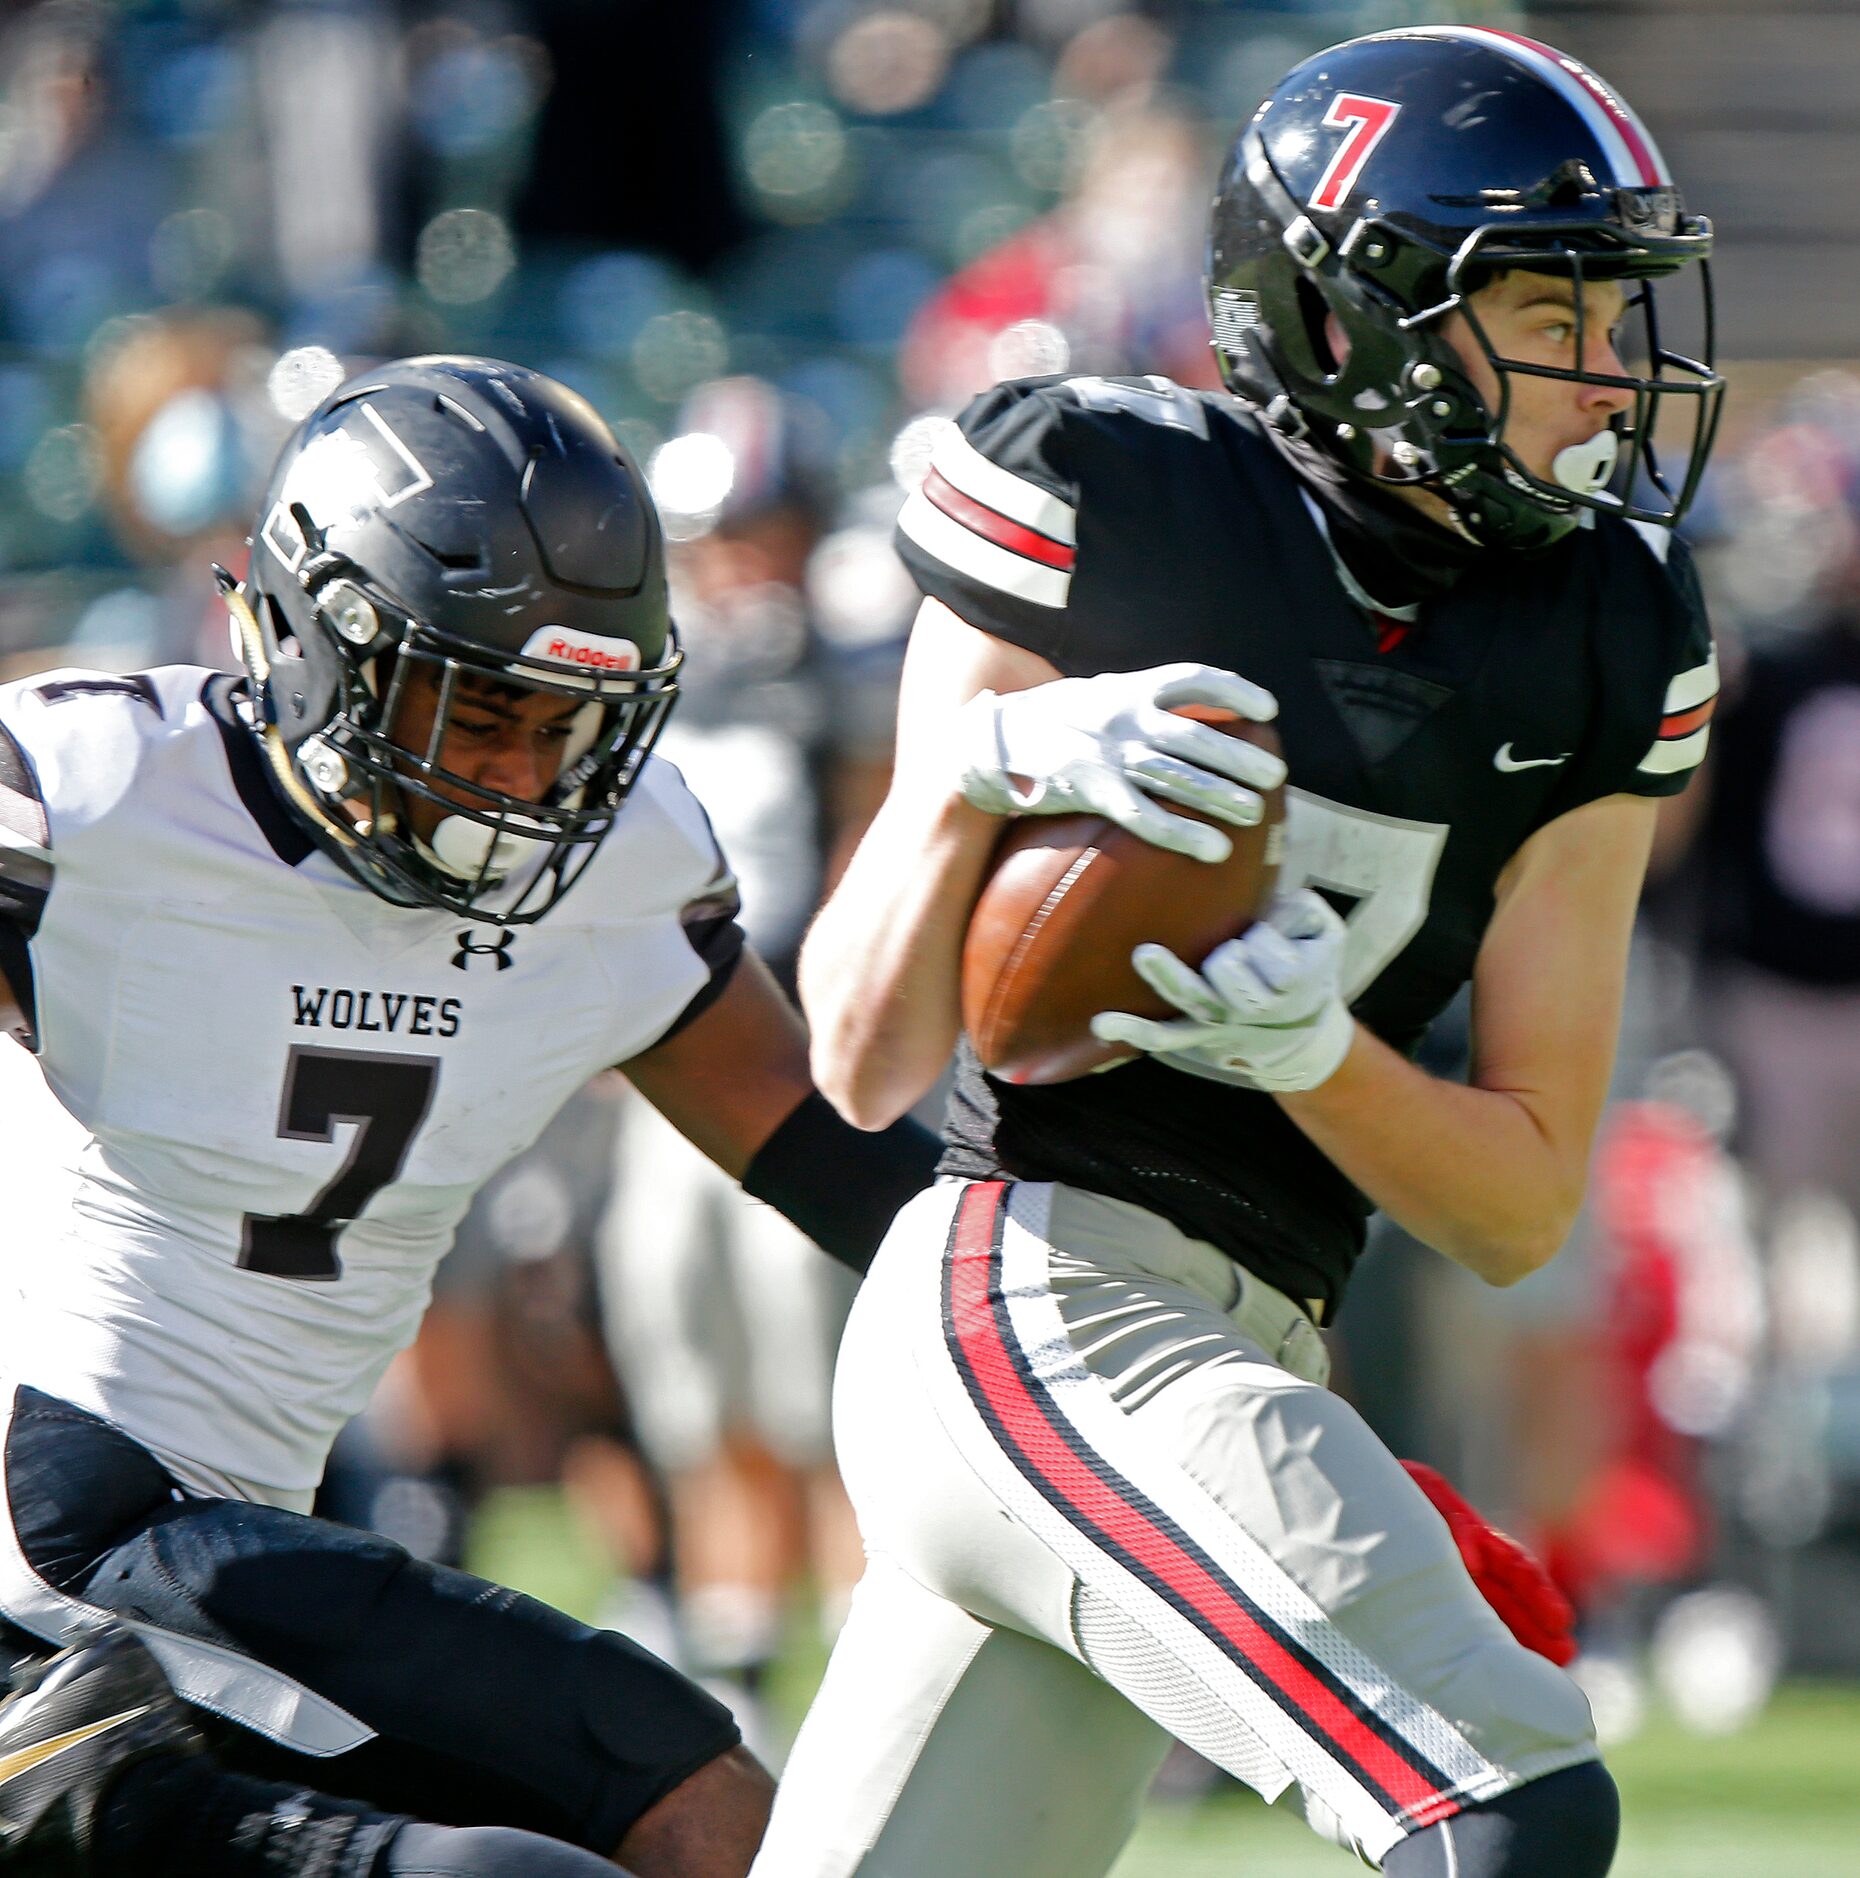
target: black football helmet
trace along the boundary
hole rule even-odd
[[[1709,221],[1687,214],[1654,142],[1612,88],[1575,59],[1512,32],[1433,25],[1360,37],[1307,60],[1285,77],[1237,137],[1212,209],[1208,287],[1214,346],[1227,387],[1260,410],[1297,447],[1317,450],[1350,476],[1386,485],[1423,484],[1447,498],[1467,533],[1489,546],[1541,546],[1576,525],[1584,507],[1670,527],[1692,501],[1715,432],[1724,382],[1713,367]],[[1631,389],[1635,405],[1592,443],[1560,453],[1552,481],[1532,472],[1506,443],[1506,423],[1516,373]],[[1469,297],[1499,272],[1516,267],[1572,279],[1579,309],[1572,370],[1501,357]],[[1634,281],[1627,351],[1643,368],[1622,376],[1583,372],[1582,283],[1600,278]],[[1703,300],[1700,357],[1683,356],[1662,342],[1653,282],[1692,264]],[[1440,328],[1454,311],[1462,314],[1502,388],[1497,410],[1488,409]],[[1655,432],[1676,408],[1689,411],[1684,462],[1670,473],[1655,452]],[[1349,344],[1340,364],[1325,339],[1326,314],[1335,316]]]
[[[669,615],[660,523],[639,469],[587,401],[548,376],[490,359],[435,356],[393,361],[341,385],[293,433],[272,474],[242,587],[223,582],[254,701],[252,725],[285,798],[323,848],[382,898],[509,926],[539,919],[579,877],[611,825],[675,699],[680,651]],[[472,782],[443,766],[442,751],[462,682],[490,680],[506,696],[541,693],[578,701],[560,773],[545,800],[529,801]],[[419,672],[438,687],[432,731],[418,750],[394,740],[403,697]],[[445,814],[429,842],[414,835],[405,808],[413,796],[440,803]]]

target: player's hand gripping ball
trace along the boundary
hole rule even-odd
[[[1521,1644],[1559,1666],[1567,1666],[1579,1652],[1573,1633],[1576,1613],[1541,1563],[1520,1543],[1491,1527],[1437,1471],[1421,1463],[1405,1461],[1401,1464],[1446,1522],[1471,1578],[1490,1606]]]
[[[1340,989],[1347,934],[1343,921],[1320,895],[1308,888],[1278,895],[1245,932],[1216,946],[1196,969],[1161,944],[1144,944],[1132,956],[1136,971],[1179,1015],[1160,1020],[1122,1010],[1101,1013],[1091,1022],[1095,1036],[1164,1057],[1173,1064],[1274,1093],[1297,1093],[1320,1086],[1339,1068],[1353,1043],[1356,1028]]]
[[[1037,1084],[1068,1080],[1132,1057],[1134,1046],[1093,1036],[1092,1018],[1111,1009],[1165,1020],[1182,1014],[1138,974],[1131,957],[1142,944],[1157,944],[1193,963],[1248,927],[1272,899],[1283,842],[1283,769],[1272,725],[1218,706],[1186,701],[1162,707],[1243,742],[1251,788],[1238,793],[1257,804],[1258,819],[1242,825],[1172,792],[1168,811],[1143,796],[1144,816],[1166,825],[1173,847],[1157,846],[1157,830],[1146,822],[1143,835],[1105,813],[1024,814],[1007,827],[968,925],[962,964],[963,1023],[985,1068],[1008,1081]],[[1206,845],[1223,858],[1199,859],[1184,851],[1206,826],[1227,838]]]

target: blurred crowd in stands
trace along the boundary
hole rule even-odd
[[[61,664],[229,663],[210,564],[240,567],[254,493],[291,424],[369,358],[433,349],[494,353],[545,369],[587,395],[645,465],[667,523],[689,682],[663,746],[709,805],[740,877],[751,935],[780,970],[885,784],[895,674],[915,595],[889,547],[891,521],[948,416],[995,378],[1045,372],[1151,372],[1212,384],[1199,282],[1203,217],[1220,142],[1283,68],[1322,44],[1409,18],[1524,22],[1505,4],[1200,0],[50,0],[0,6],[0,678]],[[1670,811],[1643,922],[1618,1083],[1580,1233],[1548,1273],[1498,1294],[1390,1232],[1368,1258],[1339,1332],[1342,1381],[1399,1451],[1432,1461],[1544,1550],[1585,1613],[1586,1676],[1605,1730],[1627,1733],[1650,1698],[1706,1730],[1737,1727],[1782,1670],[1860,1674],[1860,461],[1860,378],[1830,363],[1733,380],[1730,432],[1690,530],[1711,589],[1729,681],[1710,774]],[[827,1438],[827,1376],[847,1290],[838,1271],[709,1170],[615,1079],[589,1090],[473,1210],[420,1339],[338,1451],[325,1505],[434,1556],[464,1557],[486,1493],[558,1481],[615,1582],[606,1616],[730,1691],[756,1736],[760,1682],[800,1628],[830,1631],[860,1563]],[[30,1086],[9,1059],[0,1090],[17,1141]]]

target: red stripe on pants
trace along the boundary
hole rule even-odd
[[[950,1285],[953,1330],[969,1369],[1025,1468],[1032,1468],[1085,1528],[1103,1533],[1163,1583],[1269,1678],[1320,1739],[1327,1741],[1343,1760],[1364,1772],[1418,1825],[1431,1824],[1460,1810],[1459,1803],[1422,1775],[1346,1706],[1169,1534],[1085,1465],[1049,1423],[995,1321],[991,1286],[996,1219],[1004,1204],[1005,1182],[971,1186],[960,1203],[952,1250]]]

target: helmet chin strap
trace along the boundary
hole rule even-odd
[[[1619,432],[1606,427],[1586,442],[1568,446],[1558,452],[1552,462],[1552,476],[1556,483],[1574,493],[1591,496],[1599,493],[1612,477],[1618,460],[1620,441]]]

